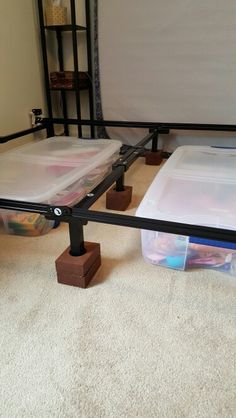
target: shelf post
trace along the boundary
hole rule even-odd
[[[60,30],[56,31],[58,48],[58,55],[59,69],[60,71],[64,71],[64,61],[63,57],[62,38],[62,34]],[[66,96],[66,92],[62,90],[60,94],[61,94],[62,104],[63,116],[66,121],[68,118],[68,114]],[[65,123],[64,126],[64,132],[66,136],[69,136],[69,128],[67,123]]]
[[[91,36],[91,21],[90,4],[90,0],[85,0],[86,12],[86,24],[87,32],[86,30],[87,44],[87,63],[88,67],[89,83],[89,100],[90,118],[91,122],[94,118],[94,91],[93,78],[92,57]],[[90,128],[91,138],[94,138],[95,134],[95,132],[94,125],[91,125]]]
[[[81,121],[81,104],[80,100],[79,79],[78,81],[79,74],[78,53],[77,38],[76,21],[75,0],[70,0],[71,14],[72,33],[73,49],[74,70],[75,76],[75,91],[76,107],[77,117],[78,121]],[[78,136],[82,138],[82,129],[81,125],[78,125]]]
[[[42,0],[38,0],[38,10],[40,29],[41,43],[41,47],[43,59],[44,74],[45,86],[45,90],[47,105],[48,116],[51,120],[53,117],[52,104],[50,90],[49,74],[48,63],[46,48],[47,48],[46,41],[45,31],[44,26],[44,22],[43,5]],[[54,127],[55,126],[51,125],[50,133],[54,136]]]

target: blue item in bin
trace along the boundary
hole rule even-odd
[[[184,256],[180,256],[176,255],[178,256],[167,256],[166,258],[166,262],[168,267],[176,269],[180,269],[184,268],[185,262],[185,258]]]
[[[203,245],[215,247],[231,249],[236,250],[236,243],[227,242],[215,240],[211,240],[203,238],[194,237],[190,236],[189,241],[189,243],[191,243]]]

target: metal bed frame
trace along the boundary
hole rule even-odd
[[[83,227],[89,222],[95,222],[129,227],[197,237],[226,242],[236,243],[236,232],[231,230],[222,229],[174,222],[170,222],[133,216],[100,211],[89,210],[96,200],[104,193],[115,183],[115,188],[117,195],[124,190],[125,173],[134,162],[147,151],[145,147],[151,141],[151,149],[154,154],[158,149],[158,134],[169,134],[171,130],[186,130],[207,131],[236,132],[236,125],[195,124],[189,123],[136,122],[118,121],[108,121],[67,119],[68,125],[93,126],[115,127],[144,128],[149,129],[149,133],[139,142],[134,146],[122,147],[120,157],[113,165],[111,173],[81,201],[72,207],[62,206],[56,206],[45,204],[11,200],[0,198],[0,208],[4,209],[38,213],[43,215],[48,219],[68,223],[69,227],[69,236],[70,240],[69,255],[73,261],[78,260],[86,254],[86,250]],[[54,129],[54,124],[65,124],[64,119],[54,118],[44,118],[40,126],[22,131],[6,136],[0,138],[0,144],[33,133],[37,131],[46,129],[48,137],[52,136]],[[81,287],[86,287],[91,278],[85,282],[69,283]],[[163,157],[169,157],[165,153]]]

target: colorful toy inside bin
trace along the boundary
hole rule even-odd
[[[20,212],[9,212],[3,216],[4,223],[6,228],[8,232],[15,235],[30,236],[36,236],[43,235],[49,232],[54,226],[54,221],[48,220],[42,215],[34,213]]]
[[[182,270],[193,268],[208,268],[229,273],[235,275],[236,261],[236,244],[233,244],[222,242],[183,236],[173,234],[163,233],[153,231],[152,234],[148,233],[149,237],[148,242],[143,235],[143,245],[144,257],[148,262],[173,269]],[[146,231],[141,233],[145,235]]]

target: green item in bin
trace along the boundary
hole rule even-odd
[[[47,221],[45,217],[39,214],[31,213],[25,213],[20,213],[9,215],[8,220],[8,225],[9,229],[13,231],[13,233],[17,235],[32,236],[37,236],[46,233],[50,228],[49,222]]]

